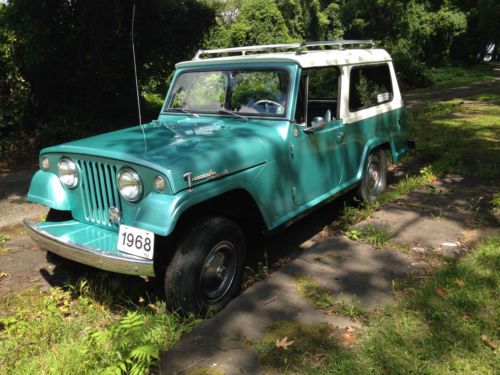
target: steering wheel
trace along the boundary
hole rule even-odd
[[[280,109],[284,108],[284,106],[277,102],[270,100],[266,99],[262,99],[254,103],[252,107],[255,109],[256,109],[256,107],[260,105],[264,105],[265,107],[265,112],[268,113],[268,108],[271,107],[275,107],[277,108],[276,112],[278,112],[278,109]]]

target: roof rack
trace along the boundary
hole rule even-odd
[[[238,47],[205,50],[199,49],[193,59],[194,60],[202,59],[202,56],[208,55],[231,54],[236,54],[244,56],[249,52],[252,53],[261,53],[281,51],[294,50],[296,54],[301,54],[306,53],[311,49],[317,49],[321,47],[335,47],[341,49],[351,46],[355,46],[365,48],[373,48],[374,44],[373,40],[337,40],[333,41],[319,41],[296,43],[261,45]]]

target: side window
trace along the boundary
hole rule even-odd
[[[307,122],[309,126],[311,122],[315,117],[321,117],[329,122],[337,116],[338,94],[338,81],[340,74],[340,72],[338,68],[334,66],[329,67],[315,68],[308,70],[308,82],[307,115]]]
[[[374,65],[355,67],[351,68],[350,79],[349,108],[351,112],[392,101],[393,96],[393,90],[389,67],[386,63],[382,65]]]
[[[338,82],[339,70],[335,67],[326,67],[322,68],[317,68],[309,70],[309,100],[326,100],[335,101],[337,100]]]

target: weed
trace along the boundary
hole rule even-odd
[[[370,224],[363,227],[364,239],[374,247],[376,248],[380,248],[387,244],[387,243],[391,237],[391,234],[387,226],[379,226]]]
[[[376,248],[380,248],[386,245],[389,241],[391,237],[391,234],[388,226],[382,226],[369,224],[359,228],[354,228],[346,232],[345,231],[345,235],[351,239],[356,240],[361,240],[367,242],[371,245]]]
[[[363,232],[359,229],[355,228],[345,232],[345,234],[346,236],[351,239],[355,241],[361,240],[363,235]]]
[[[320,310],[324,310],[329,313],[346,316],[352,319],[360,317],[364,314],[358,303],[348,303],[343,300],[336,300],[331,292],[326,288],[319,285],[314,279],[307,277],[297,277],[295,281],[300,292],[307,301],[315,308]]]
[[[259,281],[263,280],[269,276],[269,269],[267,251],[264,251],[264,253],[263,260],[257,263],[256,270],[255,270],[249,266],[245,267],[247,269],[253,273],[254,275],[255,281]]]
[[[390,242],[387,246],[398,251],[402,253],[409,253],[411,249],[411,246],[408,244],[396,242]]]
[[[10,240],[10,236],[9,236],[5,234],[0,233],[0,245],[4,244]]]

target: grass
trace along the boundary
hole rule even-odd
[[[10,236],[4,233],[0,233],[0,255],[6,254],[10,252],[9,251],[8,249],[3,247],[3,245],[9,241],[11,240]]]
[[[278,370],[282,373],[319,374],[475,374],[496,374],[500,368],[500,358],[495,350],[499,348],[500,305],[498,301],[500,286],[500,235],[482,241],[474,251],[469,253],[464,259],[449,261],[442,270],[402,293],[401,298],[384,309],[367,317],[367,324],[361,334],[348,347],[333,339],[327,325],[309,326],[293,322],[277,322],[270,325],[266,337],[256,345],[260,363],[271,370]],[[285,337],[295,343],[286,350],[277,348],[274,341]]]
[[[381,248],[388,244],[391,237],[390,228],[387,226],[380,226],[369,224],[364,226],[357,228],[352,229],[346,232],[346,236],[354,240],[361,240],[367,242],[375,248]]]
[[[267,368],[275,369],[279,369],[281,373],[303,373],[304,370],[313,373],[319,367],[326,364],[327,357],[331,355],[341,355],[343,354],[335,339],[332,335],[328,324],[311,325],[303,324],[292,321],[278,321],[270,324],[267,333],[262,341],[256,344],[256,348],[260,364]],[[278,349],[276,346],[276,340],[280,340],[286,337],[295,342],[286,349]]]
[[[459,99],[433,104],[410,112],[411,130],[417,143],[417,152],[421,159],[430,161],[430,171],[435,175],[439,176],[449,173],[465,174],[496,181],[500,181],[500,168],[498,155],[500,154],[500,127],[498,126],[500,117],[500,94],[490,94],[486,95],[480,95],[467,100]]]
[[[397,281],[394,288],[399,297],[382,309],[363,316],[365,327],[360,335],[348,347],[339,340],[334,340],[325,325],[309,326],[294,322],[277,322],[269,326],[267,336],[256,345],[260,363],[268,369],[282,373],[322,374],[494,374],[500,371],[500,359],[498,355],[500,316],[499,292],[500,286],[500,236],[494,236],[484,240],[461,260],[445,259],[441,269],[421,280]],[[368,217],[383,205],[450,173],[473,176],[487,184],[498,186],[500,179],[499,157],[500,153],[500,94],[483,94],[467,99],[458,99],[429,105],[412,111],[409,115],[411,132],[417,143],[412,160],[417,160],[421,166],[418,173],[406,176],[375,203],[355,206],[345,205],[339,224],[346,234],[355,239],[370,239],[379,245],[389,240],[390,232],[376,228],[352,228],[352,225]],[[303,278],[297,280],[301,292],[311,305],[323,310],[335,302],[329,291],[321,287],[313,280]],[[276,348],[275,340],[284,338],[295,342],[286,350]],[[494,210],[500,206],[499,193],[495,193],[489,202]]]
[[[467,99],[456,99],[444,102],[433,103],[421,108],[414,109],[409,114],[409,122],[411,137],[416,140],[417,147],[411,156],[412,160],[418,160],[422,165],[417,174],[407,175],[385,193],[375,202],[355,206],[351,205],[345,205],[339,220],[340,229],[347,233],[351,230],[353,225],[369,217],[382,206],[399,198],[415,190],[426,186],[431,182],[448,174],[457,174],[474,176],[491,184],[500,185],[500,94],[491,93],[477,95]]]
[[[349,317],[349,318],[353,319],[362,317],[364,313],[357,303],[347,303],[346,301],[339,299],[335,299],[332,292],[326,288],[319,285],[317,281],[309,277],[301,276],[302,277],[297,277],[295,281],[298,289],[302,296],[315,308],[324,311],[329,314],[335,314]]]
[[[34,287],[0,300],[0,374],[24,374],[33,373],[56,374],[82,374],[109,372],[118,373],[143,374],[156,364],[160,351],[169,348],[186,332],[200,321],[193,318],[182,318],[167,311],[163,302],[143,296],[135,295],[133,289],[120,284],[110,274],[100,273],[92,278],[83,278],[71,287],[66,289],[56,288],[47,293],[41,293]]]
[[[492,65],[484,64],[467,67],[452,66],[431,68],[427,69],[426,74],[427,77],[431,83],[431,88],[436,89],[448,88],[448,87],[468,85],[477,82],[492,80]]]
[[[4,244],[10,240],[10,236],[6,235],[7,234],[0,233],[0,246]]]

